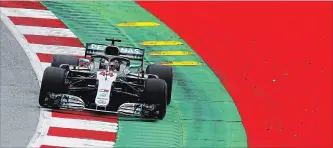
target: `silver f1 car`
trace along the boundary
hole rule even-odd
[[[47,67],[44,72],[40,90],[39,101],[40,106],[53,109],[63,109],[86,110],[109,113],[134,117],[162,120],[166,113],[167,106],[171,100],[171,96],[173,77],[173,72],[171,67],[157,64],[148,65],[145,72],[143,68],[144,58],[144,49],[120,46],[116,46],[114,42],[121,42],[120,40],[110,39],[105,40],[112,41],[111,45],[98,44],[94,43],[87,43],[84,58],[75,58],[71,56],[63,55],[58,55],[54,56],[50,67]],[[135,72],[132,72],[133,67],[137,69]],[[135,61],[140,64],[134,66]]]

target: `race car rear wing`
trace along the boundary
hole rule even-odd
[[[119,48],[119,54],[118,56],[124,57],[130,59],[130,60],[134,60],[143,61],[144,57],[144,49],[131,47],[120,46],[116,46]],[[88,55],[105,54],[105,50],[108,45],[104,44],[90,43],[86,43],[86,46],[85,57]]]

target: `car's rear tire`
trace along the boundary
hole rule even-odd
[[[165,81],[160,79],[147,79],[145,82],[145,86],[142,98],[144,99],[145,103],[152,104],[158,104],[159,106],[159,112],[158,119],[162,120],[165,117],[167,105],[167,85]]]
[[[65,84],[66,75],[65,77],[66,71],[67,70],[56,67],[47,67],[44,72],[41,84],[40,92],[39,97],[39,105],[43,107],[45,107],[45,99],[47,95],[48,92],[55,93],[68,93],[68,86],[69,85]]]
[[[78,66],[79,64],[79,59],[68,55],[55,55],[52,60],[51,65],[53,67],[58,67],[62,64],[66,64]]]
[[[149,74],[153,74],[158,76],[159,78],[160,79],[165,80],[165,81],[167,85],[167,104],[170,104],[171,100],[172,93],[173,77],[173,71],[172,67],[168,66],[161,65],[157,64],[151,64],[153,65],[148,65],[148,67],[146,69],[146,73]]]

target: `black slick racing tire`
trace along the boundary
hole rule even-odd
[[[68,86],[69,85],[65,84],[66,75],[66,71],[67,70],[56,67],[47,67],[44,72],[41,84],[40,92],[39,97],[39,105],[43,107],[45,107],[45,99],[48,92],[55,93],[68,93]]]
[[[163,65],[155,64],[151,64],[153,65],[148,65],[148,67],[146,69],[146,73],[149,74],[153,74],[158,76],[160,80],[161,79],[166,81],[165,82],[167,83],[167,104],[170,104],[171,101],[173,80],[173,71],[172,67]]]
[[[159,106],[159,114],[157,118],[161,120],[165,117],[166,113],[167,103],[167,85],[165,81],[160,79],[147,79],[145,82],[145,86],[143,94],[143,98],[145,103],[150,104],[158,104]]]
[[[55,55],[52,60],[51,65],[53,67],[58,67],[62,64],[67,64],[77,66],[79,65],[79,59],[68,55]]]

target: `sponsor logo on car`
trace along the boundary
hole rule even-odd
[[[107,104],[107,102],[103,100],[97,100],[97,103],[100,104]]]
[[[106,92],[102,92],[102,94],[101,92],[99,96],[102,97],[106,97],[107,95],[107,93]]]
[[[112,77],[113,77],[113,73],[111,72],[105,73],[107,72],[103,71],[98,74],[105,76],[107,76],[105,75]]]
[[[104,45],[94,44],[89,44],[88,47],[88,49],[97,50],[106,50],[104,49],[108,46]]]
[[[118,48],[120,49],[120,53],[127,54],[128,54],[143,55],[143,51],[140,49],[132,48],[122,47]]]
[[[99,89],[99,92],[109,92],[109,90],[105,89]]]

